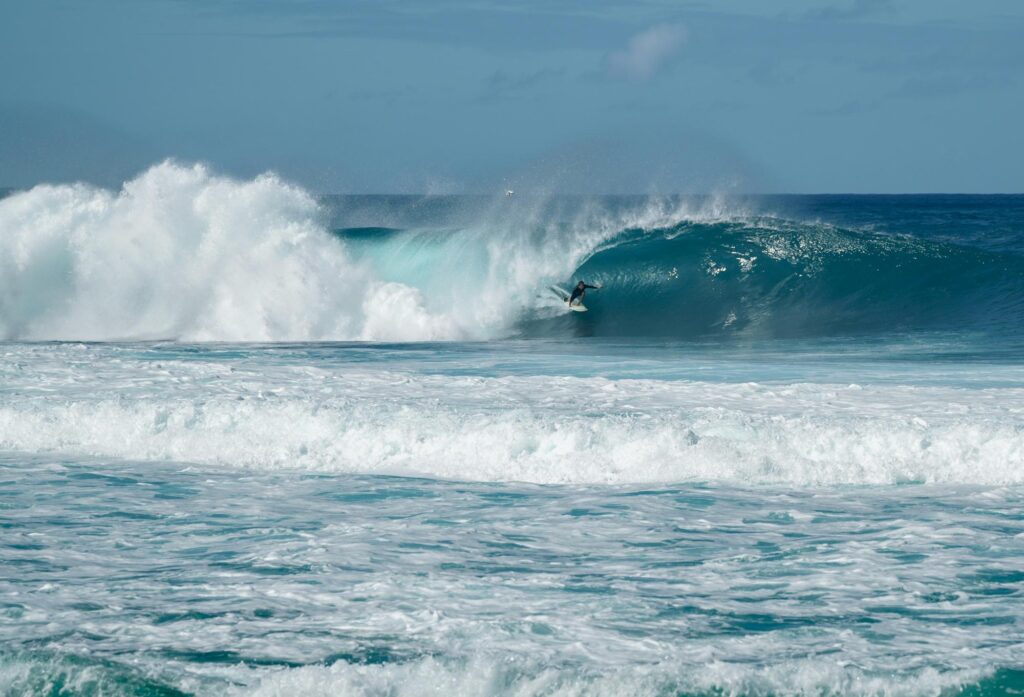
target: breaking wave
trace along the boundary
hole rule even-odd
[[[1016,253],[753,213],[713,200],[648,199],[624,204],[601,199],[564,206],[548,201],[500,200],[481,207],[472,218],[406,227],[344,227],[332,230],[328,208],[306,192],[269,174],[244,182],[216,176],[205,168],[165,162],[148,170],[116,192],[80,185],[41,186],[0,200],[0,338],[8,340],[84,339],[88,340],[167,339],[195,341],[426,340],[479,340],[512,336],[725,337],[806,337],[936,329],[1018,331],[1024,317],[1024,258]],[[568,314],[547,287],[581,278],[604,287],[587,298],[591,312]]]

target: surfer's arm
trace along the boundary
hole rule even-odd
[[[592,285],[584,284],[584,288],[591,289],[598,289],[601,287]]]

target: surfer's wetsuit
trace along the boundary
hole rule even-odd
[[[581,281],[580,281],[573,290],[567,303],[571,306],[578,297],[582,303],[586,288],[587,289],[597,289],[597,286],[588,285]]]

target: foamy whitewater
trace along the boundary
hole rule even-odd
[[[38,186],[0,201],[0,695],[996,695],[1024,691],[1024,197],[474,197],[314,196],[269,174],[243,182],[167,161],[112,192],[80,184]],[[548,287],[581,280],[603,287],[587,292],[588,313],[568,313]]]

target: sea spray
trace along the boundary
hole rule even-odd
[[[428,316],[413,289],[385,286],[348,258],[343,245],[325,231],[318,204],[310,195],[270,174],[245,182],[212,175],[204,165],[184,166],[167,161],[148,170],[115,193],[83,185],[43,186],[0,200],[0,337],[7,339],[73,339],[310,340],[332,338],[388,339],[449,337],[457,333],[446,321]],[[412,335],[403,334],[410,325],[418,330]],[[395,323],[380,319],[394,315]]]

